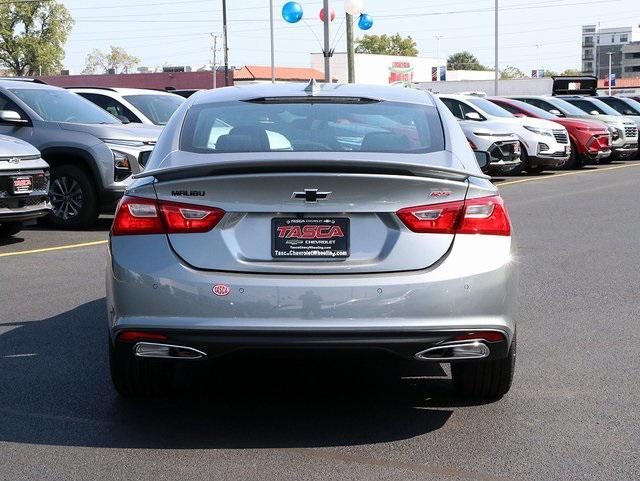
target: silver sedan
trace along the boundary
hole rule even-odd
[[[462,394],[474,397],[501,397],[510,389],[515,359],[515,320],[512,313],[516,287],[509,218],[500,195],[479,167],[488,159],[474,154],[452,113],[430,93],[404,88],[349,85],[321,85],[311,84],[261,85],[220,89],[191,96],[170,119],[145,169],[129,187],[118,208],[111,231],[107,277],[107,305],[112,378],[118,391],[125,396],[154,395],[168,390],[176,363],[213,362],[246,350],[298,348],[304,350],[369,349],[421,362],[451,363],[453,384]]]

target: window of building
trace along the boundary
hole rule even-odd
[[[611,39],[611,43],[615,43],[615,35],[612,35]]]
[[[620,37],[620,42],[628,42],[628,35],[626,34],[621,34]]]

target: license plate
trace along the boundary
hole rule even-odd
[[[31,193],[33,189],[33,176],[17,176],[12,178],[12,189],[14,194],[20,194]]]
[[[349,256],[349,218],[273,218],[272,223],[272,257],[293,259],[306,258],[345,258]]]

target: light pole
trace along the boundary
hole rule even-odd
[[[495,63],[494,68],[495,70],[494,75],[494,95],[498,96],[499,70],[498,47],[498,32],[499,34],[498,25],[498,8],[499,0],[495,0],[495,36],[494,40],[495,44],[495,52],[494,57]]]
[[[607,55],[608,55],[608,94],[610,97],[612,94],[612,58],[613,52],[609,52]]]
[[[271,79],[272,83],[275,83],[275,58],[274,35],[274,28],[273,5],[273,0],[269,0],[270,18],[270,38],[271,60]]]
[[[226,0],[222,0],[223,18],[223,24],[224,62],[224,74],[225,86],[229,85],[229,75],[228,52],[228,44],[227,21],[227,15]]]
[[[440,39],[441,39],[444,37],[440,35],[434,35],[434,39],[436,40],[436,58],[440,57],[439,56],[439,47]]]
[[[330,46],[330,27],[331,17],[329,7],[329,0],[323,0],[324,18],[324,58],[325,82],[331,83],[331,66],[330,62],[332,54]]]

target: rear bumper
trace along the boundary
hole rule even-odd
[[[414,331],[390,333],[386,332],[351,332],[331,331],[322,333],[289,331],[264,333],[264,331],[237,331],[213,332],[204,330],[186,331],[177,330],[149,331],[155,333],[161,333],[167,336],[167,340],[161,342],[150,340],[151,344],[167,344],[173,346],[184,346],[204,354],[200,359],[217,358],[240,352],[257,351],[286,352],[297,351],[331,353],[354,351],[375,351],[387,353],[406,359],[416,359],[416,354],[435,347],[460,344],[464,341],[455,341],[456,337],[462,335],[472,335],[474,331],[464,330],[433,331]],[[505,337],[500,341],[482,341],[490,350],[483,359],[489,360],[507,357],[509,346],[509,339],[504,330],[491,330]],[[114,342],[116,349],[133,350],[138,342],[124,342],[116,339]]]
[[[182,263],[169,248],[165,236],[159,236],[112,237],[107,270],[107,307],[110,331],[113,341],[122,330],[154,331],[167,335],[171,341],[219,354],[234,350],[267,347],[382,349],[404,356],[426,348],[451,336],[452,332],[471,332],[481,330],[496,330],[504,334],[507,347],[514,333],[513,302],[517,280],[510,252],[511,239],[507,237],[458,235],[449,254],[435,266],[419,271],[365,275],[275,275],[232,273],[196,270]],[[211,290],[216,284],[228,285],[229,295],[217,296]]]

